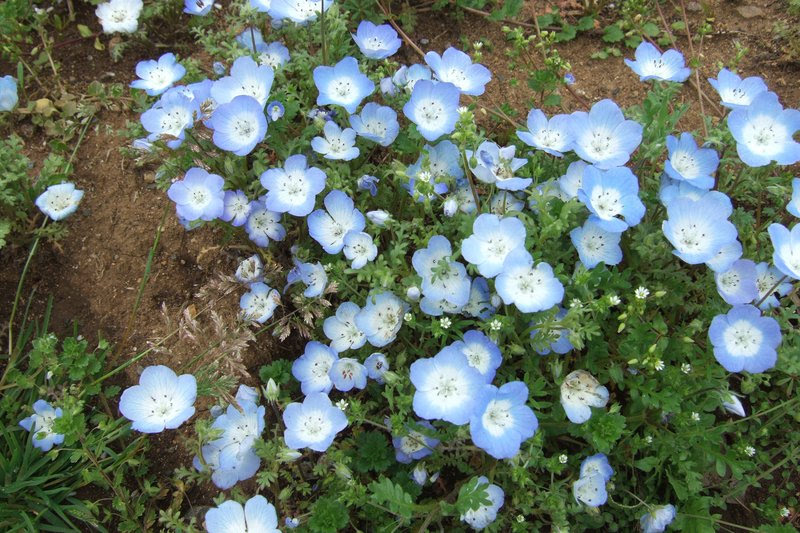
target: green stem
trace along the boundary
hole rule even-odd
[[[788,276],[784,275],[778,280],[770,290],[766,292],[764,296],[760,299],[756,305],[757,308],[759,308],[767,298],[773,294],[778,287],[780,285],[786,280]]]
[[[324,0],[321,0],[320,5],[320,15],[321,37],[322,61],[323,65],[328,65],[328,55],[326,34]]]

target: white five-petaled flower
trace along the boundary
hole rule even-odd
[[[646,299],[649,296],[650,292],[646,287],[641,286],[636,289],[635,288],[634,294],[635,298],[642,300]]]

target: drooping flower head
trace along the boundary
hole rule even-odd
[[[527,117],[527,131],[516,131],[517,135],[524,143],[557,157],[563,157],[564,152],[572,150],[573,138],[570,115],[562,114],[556,115],[548,120],[545,114],[539,109],[531,109]]]
[[[224,210],[224,178],[215,174],[211,174],[199,167],[193,167],[186,172],[183,179],[172,183],[167,192],[168,196],[176,205],[176,211],[179,216],[189,221],[202,220],[208,221],[213,220],[221,216]]]
[[[374,91],[374,83],[360,71],[358,63],[355,58],[348,56],[332,67],[324,66],[319,66],[314,69],[313,76],[319,94],[316,101],[317,105],[338,105],[345,108],[348,113],[354,113],[363,99]]]
[[[489,483],[488,479],[484,476],[479,476],[479,485],[487,485],[485,490],[490,504],[481,506],[474,510],[470,509],[465,513],[460,516],[460,519],[468,524],[475,530],[482,530],[496,520],[498,511],[504,505],[504,492],[499,486]]]
[[[432,454],[435,447],[439,444],[439,440],[413,428],[407,427],[407,434],[400,436],[393,436],[392,440],[395,451],[396,460],[401,463],[408,464],[415,460],[419,460]],[[425,429],[426,433],[436,433],[434,428],[428,421],[416,421],[415,424]]]
[[[278,520],[275,507],[271,504],[261,495],[256,495],[246,501],[244,507],[238,502],[231,500],[226,501],[217,507],[209,509],[205,515],[205,526],[208,533],[252,532],[257,533],[280,533],[278,529]]]
[[[500,350],[496,343],[479,330],[471,330],[464,333],[463,340],[452,343],[451,346],[461,352],[466,358],[469,365],[477,370],[481,375],[486,383],[491,383],[495,376],[496,371],[502,362],[502,355]]]
[[[396,112],[388,106],[382,106],[373,102],[369,102],[362,109],[360,115],[353,114],[348,118],[352,127],[358,135],[377,143],[385,147],[390,145],[396,138],[399,132],[400,127],[398,122]]]
[[[280,296],[277,290],[273,289],[262,282],[254,282],[249,286],[249,291],[241,296],[240,301],[240,306],[243,317],[247,320],[252,320],[262,324],[272,317],[276,308],[280,303]]]
[[[683,180],[696,187],[707,190],[713,187],[714,183],[713,174],[719,165],[719,157],[714,149],[706,148],[699,148],[690,133],[682,133],[679,139],[671,135],[667,136],[666,143],[670,158],[665,162],[665,172],[672,178],[676,180]]]
[[[314,151],[322,155],[327,159],[349,161],[358,157],[360,152],[359,148],[355,146],[356,131],[351,128],[342,129],[333,120],[325,122],[323,129],[324,136],[318,136],[313,138],[311,142],[311,146]]]
[[[637,148],[641,141],[643,128],[639,123],[631,120],[626,120],[621,110],[612,100],[605,99],[594,104],[588,113],[579,111],[571,114],[571,126],[574,139],[574,151],[584,160],[600,169],[607,169],[625,164],[629,159],[632,152]]]
[[[740,417],[745,417],[746,413],[741,401],[737,396],[731,393],[727,392],[726,393],[722,393],[721,402],[722,405],[725,410]]]
[[[269,169],[260,175],[260,182],[268,192],[264,198],[266,208],[279,213],[286,212],[294,216],[303,217],[309,214],[313,210],[317,194],[324,190],[327,177],[324,171],[316,167],[308,167],[306,156],[299,154],[287,157],[283,167]]]
[[[425,61],[430,67],[437,79],[444,82],[453,84],[461,93],[474,96],[478,96],[484,93],[486,84],[491,80],[491,71],[481,64],[473,64],[471,58],[465,53],[450,46],[441,56],[437,53],[432,51],[425,54]]]
[[[280,42],[273,42],[271,43],[262,43],[256,46],[256,59],[260,65],[265,65],[271,67],[275,71],[287,64],[290,60],[290,54],[288,48]]]
[[[635,61],[625,58],[624,62],[640,77],[640,81],[654,80],[678,82],[684,82],[689,76],[692,70],[685,66],[684,56],[676,50],[670,49],[662,54],[654,45],[647,41],[642,41],[635,51]]]
[[[774,223],[769,226],[768,230],[774,250],[773,257],[773,261],[776,267],[782,274],[794,279],[800,279],[800,223],[793,226],[791,231],[782,225]]]
[[[365,228],[366,224],[363,214],[354,207],[354,202],[347,194],[339,190],[331,190],[324,199],[325,210],[319,209],[308,215],[307,219],[309,231],[309,235],[321,245],[326,253],[333,254],[339,253],[344,246],[344,238],[348,231],[361,231]]]
[[[581,187],[578,191],[578,199],[583,202],[592,214],[589,219],[603,229],[610,232],[621,232],[638,224],[644,215],[645,207],[638,195],[639,191],[638,181],[635,175],[626,167],[618,167],[603,171],[588,165],[584,170]]]
[[[607,388],[601,385],[594,376],[583,370],[577,370],[568,374],[561,386],[561,403],[570,421],[574,423],[581,424],[590,419],[592,413],[591,407],[603,407],[608,403],[609,395]]]
[[[386,291],[379,294],[368,297],[365,305],[355,317],[355,324],[367,337],[368,342],[375,347],[382,347],[394,341],[403,323],[403,317],[409,308],[408,304],[402,301],[390,291]]]
[[[757,296],[758,292],[756,266],[753,261],[745,259],[741,259],[734,262],[729,269],[723,272],[719,272],[715,274],[715,279],[718,292],[725,302],[731,305],[743,304],[752,302]]]
[[[301,384],[301,390],[306,395],[318,392],[329,392],[333,387],[333,383],[330,378],[329,372],[338,357],[337,353],[327,346],[316,341],[310,341],[306,344],[304,353],[292,364],[292,374]]]
[[[249,96],[257,100],[262,109],[267,103],[274,79],[274,71],[270,66],[260,65],[249,56],[243,56],[236,59],[231,68],[230,75],[215,81],[211,87],[210,95],[219,105],[230,102],[240,95]]]
[[[410,379],[415,388],[413,408],[416,415],[427,420],[443,420],[458,425],[466,424],[477,408],[485,381],[478,371],[468,364],[466,357],[456,348],[448,346],[443,349],[432,358],[417,359],[410,367]]]
[[[194,403],[198,392],[194,375],[186,374],[179,376],[167,366],[158,365],[145,368],[139,379],[139,384],[128,388],[121,395],[119,408],[122,415],[133,422],[132,429],[146,433],[158,433],[165,429],[176,429],[195,413]]]
[[[248,285],[252,283],[258,282],[263,280],[263,262],[258,254],[255,254],[241,261],[235,273],[236,279],[240,282]]]
[[[757,296],[753,299],[754,304],[763,300],[759,307],[762,311],[781,305],[778,298],[784,296],[790,292],[792,288],[791,282],[785,281],[779,284],[782,274],[779,270],[765,262],[761,262],[756,265],[756,284],[758,292]]]
[[[503,385],[499,388],[489,384],[485,385],[475,411],[470,421],[470,433],[474,444],[496,459],[507,459],[516,456],[522,443],[534,435],[538,426],[538,421],[534,413],[526,404],[528,397],[528,388],[522,381],[514,381]]]
[[[779,324],[774,318],[761,316],[760,310],[751,305],[739,305],[733,307],[727,314],[714,316],[709,329],[709,338],[714,347],[714,355],[718,362],[729,372],[739,372],[746,371],[752,373],[763,372],[773,367],[777,359],[777,348],[781,342],[781,334]]]
[[[534,266],[533,257],[523,248],[517,248],[508,254],[504,263],[502,273],[496,278],[495,287],[498,293],[506,305],[515,304],[520,311],[527,313],[536,312],[549,309],[562,301],[564,293],[563,285],[554,275],[552,267],[547,263],[541,262]]]
[[[166,53],[157,60],[147,60],[139,62],[136,66],[136,73],[139,78],[133,81],[130,85],[131,87],[145,90],[148,95],[153,96],[159,95],[164,92],[185,75],[186,70],[176,59],[173,53]]]
[[[371,59],[384,59],[395,54],[403,42],[398,37],[397,32],[388,24],[377,25],[367,20],[363,20],[359,25],[355,34],[351,34],[354,41],[364,56]]]
[[[53,408],[46,400],[40,399],[33,403],[33,414],[19,421],[20,426],[32,434],[32,445],[36,448],[44,452],[50,451],[54,445],[59,445],[63,443],[65,435],[54,432],[53,427],[55,420],[62,417],[63,413],[61,408]]]
[[[327,317],[323,323],[323,330],[325,335],[331,342],[330,346],[335,352],[340,353],[350,349],[357,349],[363,346],[366,342],[366,337],[355,323],[355,317],[361,309],[358,305],[353,302],[343,302],[337,309],[334,316]]]
[[[74,184],[69,182],[59,184],[50,186],[36,198],[35,203],[40,210],[47,216],[56,221],[62,220],[75,212],[84,195],[84,190],[76,189]]]
[[[580,261],[586,269],[591,269],[602,262],[608,265],[616,265],[621,262],[623,255],[620,244],[622,233],[606,230],[590,217],[585,222],[582,227],[574,228],[570,233],[570,238],[579,256]]]
[[[566,173],[558,178],[558,184],[563,193],[570,198],[577,198],[577,192],[582,186],[583,173],[588,164],[583,161],[574,161],[568,167]]]
[[[364,190],[369,192],[372,197],[376,196],[378,191],[378,184],[380,180],[378,177],[372,175],[364,174],[357,181],[357,186],[359,190]],[[368,212],[366,216],[372,220],[369,214],[372,212]]]
[[[726,68],[722,68],[718,74],[717,79],[708,78],[708,81],[720,95],[722,105],[731,109],[742,109],[748,107],[755,97],[764,92],[767,92],[768,89],[762,78],[753,76],[743,79]]]
[[[216,146],[239,156],[244,156],[250,153],[265,137],[268,126],[267,120],[263,110],[263,106],[253,97],[246,95],[235,96],[230,102],[217,105],[207,125],[214,131],[212,139]]]
[[[384,374],[389,370],[389,364],[385,355],[381,353],[373,353],[365,360],[364,365],[367,370],[367,374],[369,378],[374,380],[381,385],[385,382]]]
[[[442,82],[436,83],[426,80],[421,80],[414,85],[410,100],[404,105],[403,110],[405,116],[416,125],[419,132],[426,140],[433,141],[442,136],[453,132],[459,116],[457,109],[459,104],[460,92],[454,84]]]
[[[480,214],[473,223],[473,234],[462,241],[461,252],[464,258],[472,264],[476,265],[481,275],[491,278],[497,275],[502,271],[504,262],[509,253],[517,248],[524,247],[526,232],[524,225],[518,218],[514,217],[501,218],[493,214]]]
[[[496,185],[499,189],[513,191],[523,190],[532,183],[532,179],[515,177],[516,171],[527,163],[526,159],[514,157],[517,148],[513,145],[502,148],[495,143],[484,140],[475,152],[467,150],[466,155],[470,163],[470,170],[482,182]],[[475,165],[471,165],[474,159]]]
[[[327,274],[323,266],[320,262],[313,263],[309,262],[301,262],[297,258],[293,258],[294,267],[287,276],[287,282],[284,291],[294,283],[301,282],[305,284],[306,288],[302,294],[307,298],[314,298],[322,295],[327,286],[328,278]]]
[[[640,523],[643,533],[661,533],[666,530],[667,526],[673,521],[676,515],[676,509],[672,504],[655,507],[645,513],[640,519]]]
[[[287,447],[294,449],[309,448],[315,451],[324,452],[330,447],[336,435],[346,427],[348,423],[347,418],[343,411],[332,404],[327,394],[320,392],[308,394],[302,403],[292,403],[287,406],[283,415],[283,420],[286,427],[284,438]]]
[[[10,75],[6,75],[0,78],[0,111],[12,111],[18,102],[18,98],[17,79]]]
[[[268,247],[270,240],[281,241],[286,237],[286,231],[281,222],[281,214],[267,209],[262,201],[255,201],[251,203],[251,210],[247,220],[244,226],[249,238],[256,244],[261,247]]]
[[[793,109],[784,109],[775,93],[763,92],[754,98],[750,105],[743,109],[735,109],[728,116],[727,123],[730,131],[737,143],[737,152],[741,160],[750,167],[764,166],[774,161],[781,165],[791,165],[800,161],[800,144],[792,138],[800,128],[800,111]]]
[[[688,264],[697,264],[712,260],[723,247],[736,239],[738,234],[736,228],[728,219],[733,210],[730,199],[722,193],[712,190],[696,201],[685,197],[676,198],[667,205],[668,218],[662,224],[662,231],[675,249],[673,253]]]
[[[363,389],[366,387],[367,377],[367,368],[354,358],[340,358],[335,360],[329,371],[330,378],[335,388],[340,391],[347,392],[354,388]]]
[[[354,231],[352,230],[345,234],[343,252],[345,257],[350,260],[352,269],[359,269],[365,266],[368,262],[372,261],[377,257],[378,249],[374,243],[372,236],[362,231]]]
[[[138,27],[138,19],[143,7],[143,0],[111,0],[108,2],[102,3],[97,6],[95,13],[101,23],[104,33],[132,33],[136,31]]]

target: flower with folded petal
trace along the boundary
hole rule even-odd
[[[278,520],[275,507],[271,504],[261,495],[256,495],[245,502],[244,508],[239,502],[231,500],[225,501],[217,507],[209,509],[205,515],[205,526],[208,533],[230,533],[235,532],[280,533],[278,529]]]
[[[31,432],[33,436],[32,441],[32,445],[44,452],[50,451],[54,445],[59,445],[63,443],[65,435],[54,432],[53,427],[55,420],[62,417],[63,413],[61,408],[54,408],[44,400],[40,399],[33,403],[34,414],[31,415],[19,421],[19,425],[27,431]]]
[[[624,63],[640,76],[640,81],[645,81],[653,79],[661,81],[684,82],[689,76],[692,70],[685,66],[685,60],[682,54],[676,50],[670,49],[662,54],[654,45],[643,40],[635,50],[635,62],[625,58]]]
[[[470,295],[466,304],[462,307],[461,312],[465,315],[486,320],[496,311],[496,307],[492,304],[491,295],[486,278],[478,276],[473,279],[470,290]]]
[[[254,282],[249,286],[249,291],[241,296],[240,301],[240,306],[243,317],[247,320],[252,320],[262,324],[272,317],[276,308],[280,303],[280,296],[277,290],[273,289],[262,282]]]
[[[18,102],[18,98],[17,79],[9,75],[0,77],[0,111],[12,111]]]
[[[263,280],[263,262],[258,254],[254,254],[248,258],[241,261],[236,271],[235,275],[236,279],[242,283],[247,284],[258,282]]]
[[[756,282],[758,293],[753,302],[754,304],[763,301],[759,307],[762,311],[768,309],[780,306],[779,298],[786,295],[792,290],[792,283],[788,281],[778,283],[783,274],[776,268],[765,262],[761,262],[756,265]]]
[[[726,68],[722,68],[718,74],[717,79],[708,78],[709,82],[720,96],[722,105],[731,109],[742,109],[748,107],[755,97],[762,93],[767,92],[768,89],[762,78],[754,76],[742,79],[737,75]]]
[[[662,533],[676,517],[676,509],[672,504],[666,505],[655,507],[645,513],[640,519],[640,523],[643,533]]]
[[[502,148],[495,143],[488,141],[483,141],[476,151],[467,150],[466,155],[470,163],[470,170],[482,182],[495,185],[501,190],[518,191],[526,188],[532,183],[532,179],[515,177],[515,172],[527,163],[526,159],[514,157],[516,149],[513,145]],[[474,158],[475,165],[471,165]]]
[[[368,297],[365,305],[355,317],[355,324],[367,337],[368,342],[375,347],[382,347],[394,341],[402,325],[404,316],[410,306],[401,300],[390,291],[386,291],[379,294]]]
[[[395,54],[400,47],[402,43],[398,36],[397,32],[388,24],[377,25],[367,20],[363,20],[359,25],[355,34],[351,34],[353,39],[360,50],[367,58],[374,59],[384,59]]]
[[[182,92],[173,89],[165,92],[153,106],[142,114],[140,121],[145,130],[149,132],[147,140],[151,142],[161,139],[165,139],[167,147],[174,149],[178,148],[183,142],[185,138],[185,129],[191,128],[200,109],[197,99],[191,98]]]
[[[314,298],[322,295],[327,286],[328,278],[326,271],[321,263],[302,262],[293,257],[294,267],[287,276],[287,282],[284,291],[293,284],[298,282],[302,282],[307,286],[302,295],[308,298]]]
[[[609,395],[607,388],[601,385],[594,376],[583,370],[577,370],[568,374],[561,386],[561,403],[570,421],[574,423],[581,424],[590,419],[592,413],[591,407],[603,407],[608,403]]]
[[[139,384],[128,388],[121,395],[119,409],[123,416],[133,422],[132,429],[146,433],[158,433],[165,429],[176,429],[195,413],[194,403],[197,395],[197,387],[194,375],[188,374],[178,376],[169,367],[158,365],[145,368],[139,379]]]
[[[365,360],[364,365],[367,370],[367,374],[369,378],[374,380],[381,385],[385,382],[384,374],[389,370],[389,364],[386,356],[380,353],[373,353]]]
[[[761,316],[760,310],[751,305],[739,305],[733,307],[727,314],[714,316],[709,329],[709,337],[714,349],[715,358],[728,372],[742,372],[759,373],[774,367],[777,359],[777,348],[781,342],[780,326],[774,318]]]
[[[35,203],[40,210],[54,221],[62,220],[75,212],[84,195],[84,190],[76,189],[74,184],[69,182],[59,184],[50,186],[41,194],[36,198]]]
[[[607,169],[625,164],[629,159],[632,152],[637,148],[641,141],[643,128],[639,123],[631,120],[626,120],[621,110],[612,100],[605,99],[594,104],[588,113],[579,111],[571,114],[571,125],[574,141],[573,150],[584,160],[600,169]]]
[[[287,447],[294,449],[309,448],[315,451],[324,452],[330,447],[336,435],[346,427],[348,423],[347,418],[343,411],[332,404],[326,393],[319,392],[307,395],[302,403],[292,403],[287,406],[283,415],[283,420],[286,427],[284,438]]]
[[[453,84],[461,93],[474,96],[478,96],[484,93],[486,84],[491,80],[491,71],[481,64],[473,64],[471,58],[465,53],[450,46],[441,56],[437,53],[432,51],[425,54],[425,60],[438,80]]]
[[[478,485],[486,485],[485,491],[489,504],[482,504],[476,509],[471,509],[460,516],[461,521],[465,522],[475,530],[479,530],[483,529],[496,520],[498,511],[504,505],[504,492],[499,486],[489,483],[488,479],[484,476],[480,476]]]
[[[796,224],[792,227],[791,231],[780,224],[774,223],[769,226],[768,231],[774,248],[773,261],[777,269],[784,275],[794,279],[800,279],[800,223]]]
[[[331,342],[330,347],[338,353],[351,349],[357,349],[363,346],[366,342],[366,336],[358,327],[355,323],[355,317],[361,309],[358,305],[352,302],[343,302],[337,309],[334,316],[327,317],[323,323],[323,331],[326,336]]]
[[[433,437],[427,435],[421,431],[407,427],[408,433],[402,436],[393,436],[392,441],[395,451],[396,460],[400,463],[408,464],[415,460],[419,460],[432,454],[434,448],[438,445],[440,441]],[[425,429],[427,433],[435,433],[434,427],[427,421],[415,421],[415,425]]]
[[[214,6],[214,0],[184,0],[184,8],[183,12],[191,15],[200,16],[204,16],[208,14]]]
[[[366,224],[363,214],[355,208],[353,200],[345,193],[339,190],[332,190],[324,199],[325,210],[317,209],[307,216],[309,235],[322,246],[325,252],[331,254],[337,254],[344,248],[344,236],[350,231],[360,232],[365,228]]]

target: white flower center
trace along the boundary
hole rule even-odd
[[[466,356],[469,365],[482,374],[485,374],[489,368],[490,355],[487,349],[482,345],[478,343],[469,343],[462,349],[462,353]]]
[[[747,320],[738,320],[726,328],[723,334],[723,340],[728,351],[731,355],[741,357],[751,357],[757,354],[763,342],[763,334],[760,330]]]
[[[444,114],[444,108],[440,102],[432,99],[427,99],[422,101],[419,107],[419,118],[429,125],[433,125],[437,123]]]
[[[699,168],[698,161],[691,155],[684,151],[673,153],[670,160],[673,168],[681,175],[686,178],[696,177],[699,173]]]
[[[602,218],[607,219],[612,218],[619,214],[622,208],[621,195],[617,189],[609,189],[599,186],[592,189],[591,202],[597,213]]]
[[[504,434],[514,423],[514,419],[510,411],[512,406],[508,400],[491,400],[482,416],[481,421],[484,428],[494,437],[498,437]]]
[[[425,437],[420,433],[416,431],[410,431],[408,435],[401,438],[400,444],[400,448],[403,453],[410,455],[419,451],[424,448]]]
[[[302,439],[308,441],[315,442],[323,439],[331,432],[332,426],[325,412],[316,410],[304,412],[296,429]]]

